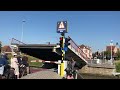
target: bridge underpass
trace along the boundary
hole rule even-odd
[[[50,46],[44,45],[44,46],[39,44],[39,47],[37,44],[37,47],[34,43],[34,45],[27,44],[29,45],[18,45],[19,50],[23,53],[25,53],[31,56],[33,56],[37,58],[45,60],[52,61],[60,60],[61,58],[61,56],[55,52],[53,52],[53,50],[54,46]]]
[[[62,56],[61,55],[62,53],[60,49],[60,46],[56,44],[26,44],[22,43],[21,45],[21,42],[15,39],[13,39],[13,41],[17,41],[17,43],[13,42],[11,42],[11,45],[17,45],[18,49],[23,53],[25,53],[29,55],[43,60],[50,61],[56,61],[61,60]],[[80,68],[87,64],[87,58],[86,56],[74,42],[71,38],[70,43],[70,47],[69,45],[68,50],[65,55],[65,60],[70,60],[71,58],[71,57],[79,64]],[[56,63],[55,65],[52,65],[56,67],[57,67]],[[50,66],[49,64],[48,66]]]

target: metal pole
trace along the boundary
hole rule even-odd
[[[111,46],[111,61],[112,59],[112,44]]]
[[[65,61],[65,52],[64,48],[65,38],[65,34],[63,33],[61,34],[63,38],[62,51],[62,64],[64,59]]]
[[[103,51],[103,62],[104,60],[104,49]]]
[[[113,64],[112,55],[112,44],[113,44],[111,39],[111,64]]]
[[[23,25],[25,21],[24,19],[22,22],[22,30],[21,39],[21,43],[23,40]]]
[[[62,49],[62,55],[61,66],[61,70],[60,68],[61,72],[60,74],[63,78],[64,74],[64,64],[63,60],[65,60],[65,55],[64,46],[65,38],[65,34],[63,33],[61,34],[63,38]]]

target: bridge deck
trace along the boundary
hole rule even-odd
[[[16,44],[20,50],[21,52],[26,53],[32,56],[36,57],[40,59],[46,60],[50,61],[48,60],[58,61],[56,60],[61,60],[62,56],[61,55],[62,53],[59,45],[53,44],[25,44],[15,39],[13,39],[13,42],[11,44],[15,45]],[[75,60],[82,64],[83,65],[87,64],[87,57],[85,53],[81,50],[73,40],[69,37],[70,39],[70,46],[68,47],[68,51],[66,52],[65,57],[66,60],[70,60],[71,58],[71,57]],[[18,41],[18,45],[17,43]]]

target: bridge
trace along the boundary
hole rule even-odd
[[[38,58],[43,60],[52,61],[56,61],[61,60],[62,56],[61,55],[62,53],[59,45],[57,44],[49,44],[51,43],[45,44],[26,44],[22,42],[20,42],[20,41],[13,38],[12,38],[11,42],[11,46],[17,46],[18,49],[22,52],[27,54]],[[82,51],[74,41],[68,36],[68,38],[70,38],[70,42],[69,40],[70,45],[68,46],[68,50],[65,54],[65,60],[71,60],[71,56],[77,63],[78,61],[78,63],[81,67],[81,69],[84,65],[88,64],[88,60],[87,62],[88,58],[87,55]]]

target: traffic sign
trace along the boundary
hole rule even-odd
[[[68,47],[64,47],[64,51],[68,51]]]
[[[58,21],[57,24],[57,33],[67,33],[67,21]]]

